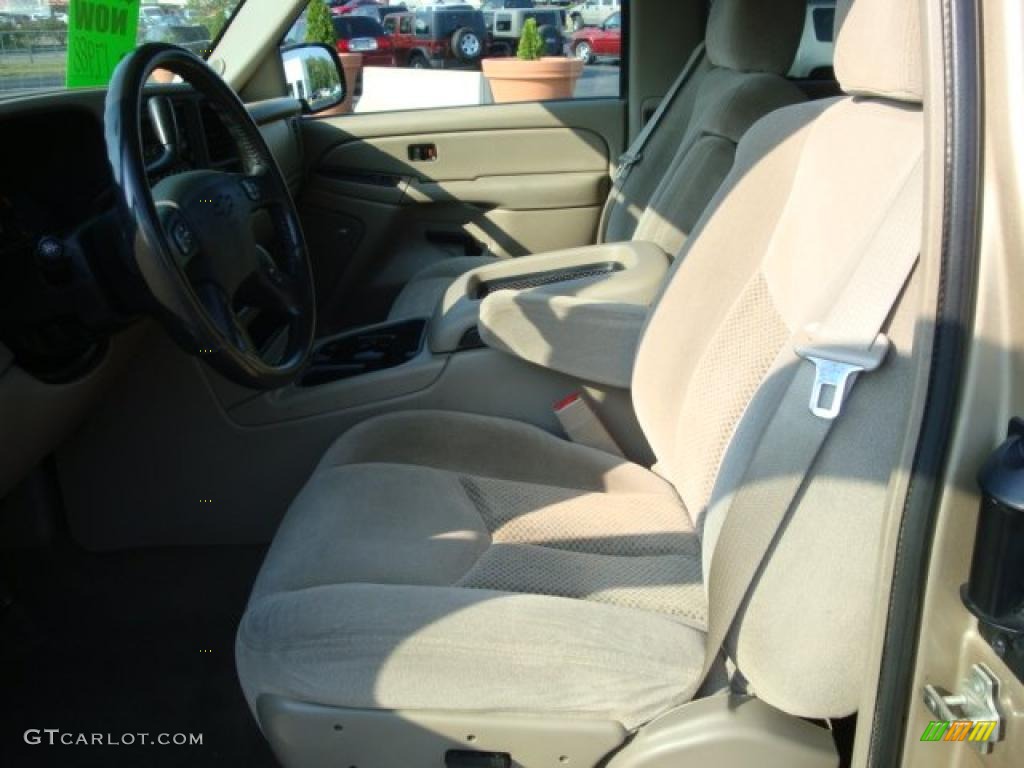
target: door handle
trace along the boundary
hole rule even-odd
[[[438,158],[438,151],[435,144],[417,144],[408,146],[408,156],[410,161],[417,162],[435,162]]]

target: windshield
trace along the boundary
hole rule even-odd
[[[382,25],[377,20],[363,16],[350,16],[334,17],[333,22],[336,35],[342,39],[350,39],[358,37],[383,37],[385,33]]]
[[[0,94],[31,89],[106,86],[118,61],[137,46],[147,42],[165,42],[179,45],[204,58],[208,55],[213,43],[243,0],[163,0],[141,3],[137,0],[0,0]]]
[[[464,26],[482,33],[484,29],[482,13],[470,10],[444,11],[437,13],[435,17],[438,28],[433,31],[436,37],[448,37],[456,30]]]

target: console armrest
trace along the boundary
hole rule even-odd
[[[628,242],[597,245],[507,260],[470,271],[450,285],[431,325],[430,346],[435,353],[455,351],[476,329],[485,344],[540,365],[590,381],[628,389],[636,348],[649,307],[661,289],[672,260],[652,242]]]
[[[538,365],[588,381],[624,389],[629,389],[636,352],[649,309],[648,305],[596,300],[529,291],[499,291],[482,302],[479,325],[481,338],[487,345]]]

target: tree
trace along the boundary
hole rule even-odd
[[[206,16],[211,16],[219,14],[229,16],[239,4],[239,0],[188,0],[187,8],[197,11],[199,15]]]
[[[338,82],[337,70],[333,63],[322,59],[313,58],[306,62],[306,70],[309,92],[312,98],[317,98],[317,94],[322,91],[330,91]]]
[[[531,61],[539,60],[542,56],[544,51],[544,43],[539,33],[537,23],[535,18],[530,18],[524,23],[521,36],[518,47],[517,56],[520,60]]]
[[[324,0],[310,0],[308,7],[306,20],[307,26],[305,38],[307,42],[323,43],[335,47],[337,43],[337,39],[331,14]]]
[[[207,29],[211,39],[215,39],[219,34],[236,8],[240,4],[240,0],[188,0],[188,8],[196,12],[197,16],[195,22]]]

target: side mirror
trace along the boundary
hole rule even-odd
[[[281,52],[286,81],[291,95],[303,103],[304,111],[308,114],[315,114],[340,105],[346,98],[347,88],[343,69],[335,49],[323,43],[301,43],[282,47]]]

